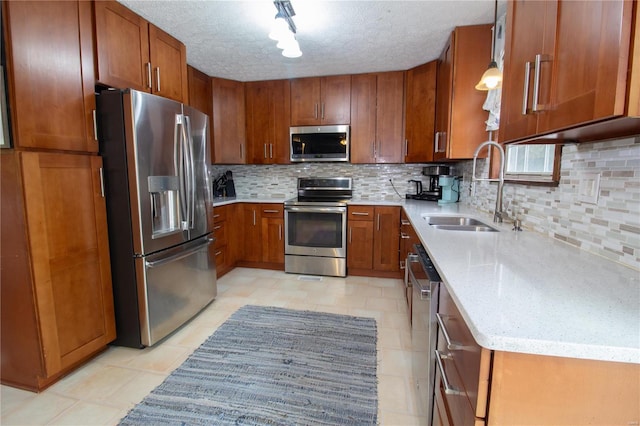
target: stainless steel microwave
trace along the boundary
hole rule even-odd
[[[349,162],[350,141],[349,125],[332,125],[330,126],[312,126],[290,127],[290,158],[291,162]]]

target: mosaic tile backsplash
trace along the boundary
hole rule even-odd
[[[538,232],[636,269],[640,271],[640,137],[601,142],[569,145],[563,147],[560,184],[556,187],[546,187],[504,184],[504,206],[510,218],[521,219],[524,230]],[[211,172],[214,177],[228,170],[232,171],[238,197],[246,198],[290,198],[296,195],[297,177],[324,176],[345,176],[353,178],[354,200],[388,201],[404,199],[405,194],[415,189],[407,180],[421,179],[424,187],[428,186],[428,179],[421,175],[423,164],[357,165],[337,163],[301,163],[292,165],[257,165],[213,166]],[[461,202],[469,204],[483,211],[492,212],[495,205],[496,183],[479,182],[474,195],[469,194],[472,161],[465,161],[455,164],[454,173],[463,176],[461,187]],[[586,178],[591,179],[599,175],[599,188],[597,199],[585,200],[580,193],[580,182]],[[486,176],[486,163],[478,160],[477,176]]]

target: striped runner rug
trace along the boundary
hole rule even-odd
[[[239,309],[224,323],[179,367],[120,421],[120,425],[163,424],[186,425],[377,425],[377,362],[376,347],[377,333],[375,319],[308,311],[247,305]]]

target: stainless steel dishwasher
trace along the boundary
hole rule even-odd
[[[436,315],[438,307],[440,277],[424,248],[421,244],[416,244],[412,253],[408,254],[406,266],[413,291],[412,296],[411,334],[412,340],[412,367],[418,401],[418,413],[421,418],[426,418],[425,425],[431,425],[433,412],[433,400],[435,377],[435,358],[434,351],[436,347],[437,331],[437,324]]]

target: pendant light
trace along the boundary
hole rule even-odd
[[[501,88],[502,82],[502,73],[498,67],[495,57],[496,36],[497,30],[497,0],[495,0],[494,13],[494,25],[492,33],[492,59],[487,69],[474,89],[484,91]]]

